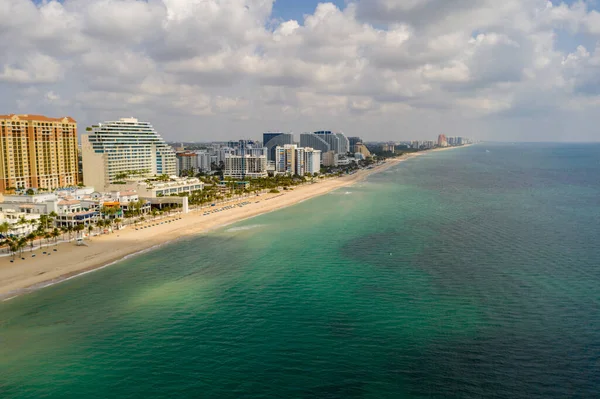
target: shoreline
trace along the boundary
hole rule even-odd
[[[215,208],[220,210],[223,206],[234,205],[232,209],[214,213],[207,216],[202,214],[211,208],[201,208],[184,215],[180,214],[157,221],[144,223],[153,227],[137,230],[132,226],[105,235],[97,236],[85,241],[88,246],[77,246],[72,242],[62,243],[57,246],[23,252],[24,260],[16,257],[14,263],[10,263],[9,257],[0,257],[0,301],[6,301],[104,268],[172,243],[184,238],[206,234],[221,228],[268,213],[279,210],[328,193],[339,188],[352,185],[402,162],[422,155],[427,152],[421,152],[390,160],[371,169],[362,170],[357,173],[297,187],[283,194],[263,194],[259,196],[242,198]],[[242,207],[236,205],[247,201],[249,204]],[[43,250],[49,253],[44,257]]]
[[[369,169],[363,169],[352,175],[347,175],[297,187],[292,190],[277,194],[262,194],[258,196],[249,196],[220,205],[214,208],[208,207],[192,210],[187,214],[181,214],[143,223],[147,227],[143,229],[130,225],[123,229],[104,235],[96,236],[85,241],[88,246],[78,246],[72,241],[31,251],[23,251],[24,260],[17,258],[11,263],[8,256],[0,257],[0,302],[2,302],[97,271],[188,237],[203,235],[233,224],[298,204],[307,200],[321,196],[340,188],[352,185],[402,162],[433,152],[466,147],[470,145],[451,147],[411,153],[399,158],[388,159],[385,163]],[[208,211],[213,211],[231,205],[230,209],[203,215]],[[248,203],[242,207],[236,206],[244,202]]]

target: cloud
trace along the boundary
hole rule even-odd
[[[6,112],[70,113],[84,125],[132,114],[149,119],[169,139],[205,140],[215,138],[258,137],[264,129],[301,130],[331,126],[368,139],[403,139],[435,137],[441,127],[450,135],[470,131],[478,137],[534,140],[539,133],[531,126],[568,126],[570,118],[580,127],[572,139],[596,139],[594,126],[600,121],[593,111],[600,95],[600,52],[596,44],[600,38],[600,14],[584,1],[565,3],[531,0],[351,0],[342,8],[327,2],[316,5],[313,12],[288,20],[273,19],[274,0],[81,0],[56,1],[6,0],[0,2],[0,91],[0,107]],[[580,121],[583,112],[589,120],[589,127]],[[530,118],[529,124],[519,124],[518,118]],[[561,117],[560,124],[547,122]],[[400,133],[394,126],[403,125]]]
[[[13,63],[8,63],[4,64],[2,73],[0,71],[0,82],[25,84],[40,83],[54,83],[61,79],[64,73],[64,67],[55,59],[49,56],[37,53],[31,54],[23,54],[20,59],[15,57]]]

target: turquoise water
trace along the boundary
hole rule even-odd
[[[177,397],[238,398],[587,398],[600,396],[600,145],[481,145],[423,156],[406,162],[352,187],[228,227],[211,235],[178,242],[110,267],[0,304],[0,398],[142,398]]]

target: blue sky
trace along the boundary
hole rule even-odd
[[[276,0],[273,13],[275,18],[280,18],[286,20],[293,19],[302,20],[303,15],[313,13],[317,5],[324,1],[310,0]],[[333,0],[328,2],[335,3],[338,7],[342,8],[346,5],[344,0]]]

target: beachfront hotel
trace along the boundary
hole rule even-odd
[[[16,189],[25,189],[34,188],[51,190],[56,188],[77,185],[78,181],[77,128],[75,120],[69,117],[59,118],[51,118],[39,115],[11,115],[0,115],[0,192],[4,193]]]
[[[305,173],[309,173],[313,175],[320,172],[321,160],[321,151],[311,148],[306,147],[304,150],[304,165]]]
[[[251,155],[230,155],[225,158],[224,178],[225,177],[236,179],[249,179],[264,178],[268,177],[267,166],[267,159],[266,155],[255,156]]]
[[[100,190],[131,175],[142,177],[162,175],[174,176],[177,172],[177,162],[175,152],[154,129],[150,123],[140,121],[134,118],[122,118],[117,121],[111,121],[97,124],[88,129],[92,133],[82,136],[83,182]]]
[[[275,156],[276,173],[304,176],[307,173],[316,174],[314,173],[319,173],[321,162],[321,152],[322,151],[307,147],[299,147],[295,145],[285,145],[282,147],[276,147]]]
[[[293,144],[287,144],[283,146],[277,146],[275,149],[275,158],[276,172],[283,174],[287,174],[292,175],[296,173],[296,151],[298,147]]]

